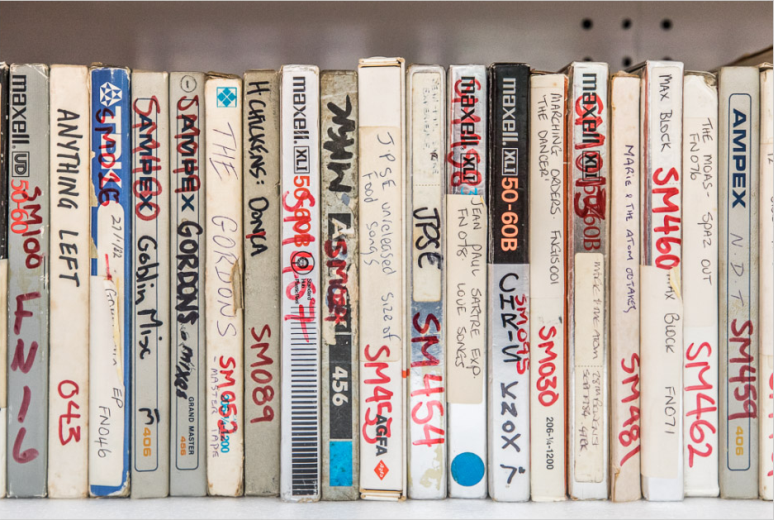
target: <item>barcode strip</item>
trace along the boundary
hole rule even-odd
[[[312,322],[301,326],[292,326],[289,340],[290,362],[291,436],[291,463],[292,487],[294,495],[315,495],[319,490],[318,476],[319,464],[320,425],[319,416],[319,351],[316,324]]]

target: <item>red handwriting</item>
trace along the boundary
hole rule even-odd
[[[733,397],[737,402],[742,404],[743,412],[729,414],[728,420],[757,418],[757,384],[756,369],[752,365],[754,359],[749,351],[754,326],[750,320],[745,321],[740,328],[737,328],[737,320],[733,320],[731,324],[731,331],[732,335],[729,339],[729,356],[728,381],[730,386],[734,386]],[[738,357],[729,357],[736,354]],[[738,369],[738,373],[733,371]]]
[[[162,188],[154,174],[162,169],[158,152],[160,144],[155,137],[159,128],[153,118],[160,113],[160,104],[155,96],[148,99],[136,99],[132,107],[135,115],[139,122],[133,124],[131,128],[140,130],[134,135],[136,146],[132,151],[139,166],[132,169],[132,174],[140,176],[133,182],[133,191],[137,202],[135,206],[135,213],[138,218],[147,221],[155,220],[161,210],[155,201],[162,192]],[[139,106],[143,101],[148,105],[144,109]]]
[[[482,158],[475,148],[480,144],[481,136],[476,133],[476,124],[481,121],[481,117],[476,114],[476,105],[480,99],[476,95],[482,88],[480,82],[474,77],[463,77],[456,81],[454,88],[454,96],[451,101],[454,114],[458,113],[455,105],[459,105],[460,115],[449,123],[453,126],[459,126],[460,132],[459,141],[451,143],[447,159],[450,164],[455,168],[451,177],[451,183],[453,187],[458,187],[464,184],[474,188],[482,183],[483,177],[478,168]],[[460,153],[460,160],[455,160],[455,155]],[[458,151],[458,147],[465,152]]]
[[[421,401],[415,404],[411,411],[411,418],[414,423],[419,425],[423,425],[424,438],[412,442],[413,445],[425,445],[429,446],[437,444],[444,444],[445,440],[445,430],[428,423],[434,419],[433,409],[437,410],[440,416],[444,416],[444,408],[442,402],[437,399],[429,399],[431,395],[438,394],[436,397],[442,397],[444,391],[443,384],[443,378],[439,375],[425,374],[423,380],[424,384],[424,388],[412,391],[410,395],[414,397],[422,396],[428,399],[427,401]],[[423,406],[427,409],[421,417],[420,412]],[[432,433],[439,436],[435,438],[431,438]],[[434,382],[440,386],[433,387],[432,384]]]
[[[349,310],[347,282],[348,282],[347,261],[347,247],[345,239],[340,238],[334,242],[330,240],[326,240],[324,247],[324,251],[328,258],[326,265],[329,270],[334,270],[336,278],[331,278],[327,290],[327,298],[328,314],[325,318],[325,321],[333,322],[337,325],[342,323],[346,323]]]
[[[261,416],[255,417],[250,420],[251,424],[259,422],[271,422],[275,416],[273,408],[269,403],[272,401],[275,394],[275,389],[272,384],[273,380],[272,374],[267,370],[261,367],[273,365],[274,361],[271,357],[267,356],[266,353],[270,345],[269,341],[264,341],[264,337],[271,338],[271,330],[269,325],[265,325],[261,330],[260,334],[256,334],[255,328],[251,328],[251,334],[255,342],[250,348],[255,351],[257,360],[251,363],[251,379],[256,385],[252,391],[252,395],[253,403],[259,407],[264,407]]]
[[[653,174],[653,183],[659,188],[653,187],[652,192],[654,198],[661,197],[662,206],[656,207],[655,200],[653,206],[653,233],[658,236],[656,243],[656,247],[659,253],[654,264],[659,268],[667,270],[677,267],[680,263],[680,256],[671,253],[673,244],[679,247],[681,243],[680,233],[681,227],[680,207],[671,200],[676,195],[679,200],[680,187],[662,187],[671,180],[676,182],[680,180],[678,172],[675,168],[671,168],[666,175],[662,176],[663,168],[658,168]],[[656,220],[658,215],[662,216],[661,225]],[[668,236],[673,232],[678,236]]]
[[[108,108],[102,108],[98,110],[95,117],[98,124],[94,126],[94,131],[100,134],[100,140],[97,158],[100,168],[98,175],[99,183],[98,201],[100,205],[105,206],[111,201],[118,202],[122,186],[121,178],[115,173],[114,168],[123,168],[120,161],[122,154],[122,144],[120,139],[121,115],[121,106],[115,106],[115,112]],[[114,138],[114,133],[119,139]]]
[[[439,338],[437,334],[440,333],[440,324],[437,318],[432,314],[428,314],[425,318],[424,323],[420,325],[419,321],[420,317],[420,313],[416,313],[413,318],[412,322],[415,331],[422,336],[416,336],[411,339],[412,343],[422,343],[421,350],[424,359],[421,361],[412,361],[411,368],[417,367],[436,366],[440,364],[439,360],[429,352],[429,349],[439,343]],[[435,328],[436,334],[427,334],[430,330],[431,325]]]
[[[32,341],[27,356],[24,355],[25,344],[23,338],[19,337],[9,369],[14,372],[19,371],[23,374],[28,374],[34,365],[38,348],[38,342]],[[17,432],[12,451],[12,457],[18,464],[24,464],[35,460],[39,455],[38,450],[33,448],[22,450],[27,427],[21,426]],[[38,291],[29,293],[16,295],[16,308],[14,315],[13,333],[18,336],[21,332],[23,319],[33,317],[33,312],[24,309],[24,302],[42,297]],[[24,385],[22,401],[17,418],[20,425],[24,424],[32,396],[32,390],[28,385]]]
[[[706,351],[704,358],[709,359],[712,353],[712,346],[706,342],[702,342],[697,348],[694,342],[686,349],[686,357],[689,362],[685,364],[686,374],[690,371],[698,371],[695,377],[699,379],[699,384],[686,386],[685,392],[695,396],[695,408],[691,408],[691,400],[687,397],[685,404],[687,410],[686,415],[691,421],[689,429],[690,442],[687,447],[689,454],[689,467],[693,467],[695,456],[706,458],[713,454],[712,443],[706,442],[703,447],[704,451],[699,450],[697,446],[705,441],[706,429],[712,434],[716,433],[716,427],[713,421],[702,418],[702,414],[711,414],[718,411],[715,400],[705,392],[711,391],[713,387],[712,381],[708,382],[705,378],[705,374],[710,368],[709,361],[696,361],[703,351]],[[714,419],[714,415],[708,415],[710,419]]]
[[[283,268],[283,274],[292,273],[294,277],[288,284],[285,291],[286,297],[292,301],[298,303],[298,314],[287,313],[284,317],[284,321],[294,321],[298,323],[302,330],[305,340],[309,341],[310,337],[308,327],[309,323],[313,324],[315,320],[314,307],[316,299],[310,296],[316,293],[316,287],[311,279],[303,279],[299,280],[299,274],[307,274],[305,273],[300,273],[297,267],[302,261],[295,262],[293,255],[291,258],[291,266]],[[301,302],[303,298],[307,298],[309,303],[305,306]],[[295,256],[312,255],[308,253],[301,252]],[[313,264],[305,262],[305,264],[310,266]]]
[[[603,168],[603,157],[600,151],[605,144],[605,135],[598,130],[604,123],[602,116],[604,107],[601,97],[597,93],[597,75],[592,73],[584,73],[582,77],[582,92],[576,99],[574,105],[575,114],[574,125],[582,131],[581,138],[574,143],[574,149],[583,151],[575,158],[575,167],[582,175],[575,181],[574,212],[583,220],[583,246],[586,251],[596,251],[602,247],[602,224],[606,217],[606,178],[600,174]],[[598,147],[600,150],[590,150]]]
[[[538,346],[539,347],[538,372],[539,376],[536,384],[538,392],[538,400],[542,406],[549,407],[556,403],[559,397],[557,392],[556,362],[557,355],[554,350],[555,344],[552,339],[558,334],[556,327],[551,326],[546,332],[546,327],[542,327],[539,331],[539,336],[542,341]]]
[[[177,114],[178,126],[182,122],[182,127],[174,137],[177,143],[177,152],[182,158],[181,165],[171,171],[174,175],[181,173],[185,175],[180,188],[176,188],[175,193],[186,193],[198,191],[202,185],[198,173],[199,169],[198,156],[200,129],[198,125],[199,111],[199,99],[197,95],[190,99],[184,96],[177,103],[178,116]]]
[[[64,446],[73,441],[77,443],[81,441],[81,427],[78,423],[74,426],[71,425],[74,420],[82,418],[77,411],[81,408],[73,399],[80,391],[78,384],[70,380],[63,380],[57,386],[58,394],[60,398],[67,400],[67,412],[59,416],[58,427],[58,433],[60,445]],[[65,437],[65,429],[68,437]]]
[[[423,387],[412,391],[410,395],[415,403],[411,410],[411,418],[414,424],[423,426],[424,439],[413,440],[412,444],[418,446],[422,445],[429,446],[445,443],[445,430],[438,425],[443,426],[443,421],[439,418],[444,416],[444,382],[441,374],[424,374],[423,379]],[[439,344],[440,324],[438,318],[433,314],[429,312],[421,322],[421,313],[417,312],[414,316],[412,321],[414,332],[412,336],[412,344],[421,344],[422,361],[412,361],[411,367],[428,367],[440,365],[440,361],[429,350]]]
[[[23,248],[26,255],[25,260],[25,266],[29,269],[40,267],[42,263],[42,256],[40,252],[40,240],[39,236],[43,234],[42,218],[39,214],[42,206],[38,203],[33,203],[43,193],[39,187],[34,188],[32,196],[28,194],[29,186],[28,181],[12,179],[11,184],[11,202],[9,206],[11,221],[11,231],[24,237]]]
[[[634,403],[629,405],[629,416],[623,423],[618,438],[620,444],[629,450],[620,461],[621,468],[632,457],[640,452],[640,412],[639,403],[640,393],[637,387],[640,380],[639,369],[640,361],[637,353],[631,355],[630,362],[631,366],[626,366],[626,359],[622,359],[620,365],[624,372],[630,375],[622,380],[622,385],[629,391],[621,400],[621,404]]]
[[[584,149],[603,146],[605,142],[605,135],[599,133],[598,128],[603,124],[602,115],[604,107],[602,100],[595,91],[597,87],[595,74],[584,74],[583,83],[583,92],[578,97],[575,102],[575,111],[576,117],[574,124],[582,129],[582,137],[581,142],[575,142],[575,149]],[[601,159],[597,170],[601,169]]]
[[[300,187],[295,189],[293,193],[296,203],[291,207],[287,202],[287,198],[291,191],[288,191],[283,194],[283,209],[288,212],[293,212],[292,216],[284,217],[283,222],[293,222],[293,237],[283,240],[283,245],[290,244],[294,244],[299,247],[309,246],[316,239],[310,233],[312,225],[312,218],[310,209],[302,207],[306,201],[309,201],[309,207],[313,208],[316,203],[315,199],[307,187],[301,187],[305,184],[309,187],[310,177],[303,175],[297,175],[294,179],[294,184]]]
[[[314,324],[316,318],[315,313],[316,298],[312,297],[318,292],[311,278],[302,278],[312,272],[316,263],[313,252],[307,251],[295,251],[291,253],[289,266],[283,268],[283,274],[292,273],[293,277],[286,287],[285,294],[287,298],[298,306],[297,314],[286,314],[283,320],[296,322],[299,326],[306,341],[310,341],[309,324]],[[283,222],[293,222],[292,228],[293,236],[283,240],[281,245],[293,244],[297,247],[306,247],[316,240],[312,233],[312,214],[310,209],[315,207],[316,201],[309,189],[311,182],[310,174],[296,174],[293,181],[295,188],[292,193],[296,201],[294,205],[289,205],[287,199],[291,191],[286,191],[283,195],[283,207],[285,211],[293,215],[283,217]],[[307,306],[301,303],[303,299],[307,300]],[[308,203],[308,208],[302,206]]]
[[[235,420],[238,412],[236,400],[236,396],[232,390],[220,391],[224,388],[229,388],[235,386],[235,380],[233,376],[236,365],[236,361],[231,357],[225,359],[222,355],[219,360],[220,370],[220,375],[224,377],[223,382],[218,384],[218,392],[222,395],[220,396],[221,404],[219,413],[222,418],[218,422],[218,426],[220,437],[220,449],[221,453],[228,453],[230,450],[230,435],[238,431],[238,422]]]
[[[391,436],[392,412],[392,404],[393,392],[384,387],[392,381],[384,372],[389,366],[387,362],[377,361],[380,359],[389,357],[390,353],[389,346],[383,345],[372,355],[370,345],[365,345],[364,354],[367,362],[362,365],[367,370],[374,369],[376,378],[364,379],[363,383],[367,386],[365,393],[366,397],[365,401],[366,407],[362,429],[362,436],[366,443],[376,445],[377,456],[388,453],[388,441]],[[368,429],[374,427],[375,435],[370,437]],[[371,403],[376,403],[376,407]]]
[[[575,183],[577,191],[574,198],[574,208],[576,215],[583,219],[583,243],[585,251],[593,251],[598,250],[602,247],[601,226],[605,216],[607,203],[606,198],[606,179],[602,177],[577,179]]]

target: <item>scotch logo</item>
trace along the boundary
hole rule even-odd
[[[218,87],[216,93],[217,107],[224,108],[229,108],[237,106],[237,91],[236,87]]]
[[[108,82],[107,82],[100,87],[100,103],[106,107],[110,107],[115,104],[122,100],[122,93],[120,89],[114,85]]]
[[[30,153],[26,151],[14,151],[12,154],[12,177],[29,177],[29,171]]]

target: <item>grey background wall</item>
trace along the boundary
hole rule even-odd
[[[216,70],[238,74],[249,68],[275,68],[284,63],[312,63],[324,68],[355,68],[358,58],[374,55],[399,55],[411,62],[444,64],[472,62],[523,61],[543,70],[556,70],[572,60],[590,59],[609,62],[613,71],[645,59],[669,58],[684,61],[688,69],[711,69],[744,54],[772,45],[772,2],[764,2],[403,2],[302,2],[268,3],[183,1],[156,3],[114,2],[0,3],[0,61],[90,64],[95,61],[153,70]]]

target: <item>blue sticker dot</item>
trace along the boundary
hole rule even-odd
[[[468,487],[476,485],[483,479],[485,472],[485,466],[483,461],[477,454],[466,452],[455,457],[451,465],[451,471],[453,479],[460,485]]]

